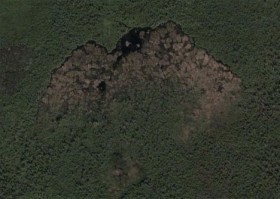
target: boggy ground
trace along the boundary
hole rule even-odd
[[[70,57],[69,56],[60,67],[53,71],[50,83],[46,91],[41,100],[41,109],[49,111],[58,110],[64,113],[77,107],[81,107],[88,109],[94,104],[101,101],[113,99],[121,91],[128,88],[133,87],[133,82],[142,81],[154,81],[172,78],[178,78],[182,85],[189,89],[196,89],[202,92],[199,102],[200,107],[193,110],[193,118],[205,118],[209,121],[213,114],[223,112],[236,98],[240,88],[240,84],[241,80],[232,73],[228,67],[216,60],[203,49],[197,48],[188,36],[184,33],[179,25],[171,21],[169,21],[154,28],[135,28],[122,37],[113,51],[108,53],[106,48],[91,41],[73,51]]]

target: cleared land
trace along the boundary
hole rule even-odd
[[[116,49],[109,53],[107,52],[106,48],[93,42],[89,42],[73,51],[72,55],[66,59],[62,66],[55,70],[53,72],[49,86],[41,101],[44,108],[48,110],[57,109],[65,113],[70,109],[80,106],[88,110],[92,103],[97,103],[101,100],[113,99],[122,91],[129,88],[133,88],[135,82],[156,81],[160,81],[172,78],[177,78],[185,89],[195,89],[201,92],[199,109],[192,110],[194,117],[198,118],[205,117],[209,120],[212,114],[223,112],[226,108],[236,97],[240,89],[240,79],[233,74],[228,67],[217,61],[203,49],[196,48],[191,42],[189,37],[184,33],[179,25],[170,21],[153,29],[149,28],[135,28],[121,38],[118,43]]]

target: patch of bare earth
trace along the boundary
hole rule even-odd
[[[132,86],[132,82],[137,80],[146,81],[175,77],[179,78],[182,85],[188,88],[194,88],[202,91],[202,95],[200,99],[200,108],[193,110],[193,117],[197,119],[204,118],[209,121],[212,115],[218,113],[225,111],[230,104],[234,101],[240,88],[240,79],[233,74],[228,67],[217,61],[203,49],[196,48],[187,35],[183,33],[180,26],[170,21],[161,25],[154,29],[148,28],[136,28],[132,30],[119,41],[115,50],[110,53],[103,47],[93,42],[89,42],[73,51],[71,56],[67,58],[63,64],[53,72],[50,83],[44,95],[41,100],[41,106],[50,111],[59,109],[65,112],[78,106],[88,108],[89,104],[97,103],[101,100],[109,100],[122,90]]]

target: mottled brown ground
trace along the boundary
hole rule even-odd
[[[153,29],[147,28],[132,30],[119,41],[117,48],[110,53],[103,47],[93,42],[89,42],[73,51],[71,56],[58,68],[52,74],[50,83],[44,95],[41,100],[41,107],[48,111],[55,110],[60,110],[65,112],[78,106],[87,109],[90,104],[94,104],[101,100],[110,100],[121,91],[132,86],[132,82],[137,80],[146,81],[178,77],[183,86],[200,90],[202,93],[200,100],[200,108],[193,110],[193,117],[198,119],[203,117],[209,120],[213,114],[225,111],[228,106],[235,99],[240,88],[240,80],[230,71],[228,67],[217,61],[203,49],[196,48],[188,36],[184,34],[179,25],[170,21]]]

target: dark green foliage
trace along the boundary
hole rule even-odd
[[[27,49],[23,46],[10,46],[12,47],[4,48],[0,49],[0,66],[1,64],[0,73],[0,90],[1,94],[5,94],[9,95],[13,94],[16,90],[18,85],[23,78],[24,76],[25,70],[24,72],[23,66],[27,64],[29,57],[28,49]]]
[[[32,0],[20,1],[0,0],[0,72],[0,90],[3,90],[3,82],[10,83],[9,89],[0,93],[0,198],[59,198],[182,198],[280,198],[280,193],[280,67],[280,6],[277,0],[234,1],[224,0],[202,1],[138,0],[93,1],[85,0],[38,1]],[[177,93],[176,83],[151,83],[144,86],[137,86],[138,90],[127,90],[112,103],[95,107],[92,113],[77,112],[59,116],[57,120],[51,116],[37,120],[38,100],[48,84],[51,72],[54,68],[58,67],[76,46],[93,39],[111,49],[123,33],[133,27],[153,26],[170,19],[182,25],[184,31],[195,39],[196,45],[204,48],[218,59],[229,65],[233,72],[241,78],[243,90],[240,99],[229,112],[216,118],[207,129],[201,128],[192,134],[186,142],[180,142],[177,135],[186,123],[194,123],[187,114],[196,104],[196,92]],[[16,64],[12,65],[2,54],[3,49],[14,48],[14,46],[23,46],[28,50],[28,54],[23,53],[24,57],[13,60]],[[134,163],[140,172],[135,179],[123,178],[121,181],[112,177],[113,168],[117,166],[124,170],[126,174]],[[6,71],[20,72],[18,76],[2,76]],[[109,191],[113,187],[119,187],[120,191]],[[182,107],[185,114],[181,115]]]

